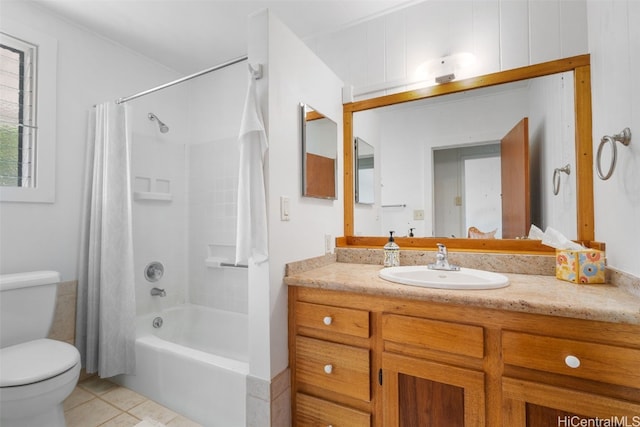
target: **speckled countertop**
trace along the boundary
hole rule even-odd
[[[455,290],[433,289],[397,284],[377,277],[382,265],[335,262],[335,258],[328,261],[312,261],[311,265],[306,264],[310,269],[290,267],[284,280],[287,285],[307,287],[411,299],[531,313],[609,322],[635,324],[640,325],[640,296],[630,293],[624,288],[609,284],[587,285],[579,285],[559,280],[551,275],[502,273],[509,278],[509,287],[490,290]]]

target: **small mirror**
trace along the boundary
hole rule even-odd
[[[365,204],[374,204],[375,200],[374,193],[374,148],[361,138],[357,137],[355,141],[355,199],[356,203]]]
[[[308,105],[301,103],[300,107],[302,151],[302,196],[330,199],[336,199],[337,189],[337,139],[338,135],[336,123]]]

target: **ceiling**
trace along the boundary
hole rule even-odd
[[[267,7],[301,39],[311,36],[330,32],[418,2],[413,0],[180,0],[28,0],[54,12],[62,17],[144,55],[181,73],[190,74],[240,56],[247,55],[248,16]]]

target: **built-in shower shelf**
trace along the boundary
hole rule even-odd
[[[248,266],[244,264],[237,264],[230,262],[225,258],[217,257],[209,257],[205,259],[205,265],[209,268],[247,268]]]
[[[152,192],[145,192],[135,191],[134,194],[134,200],[160,201],[161,202],[172,202],[172,193]]]

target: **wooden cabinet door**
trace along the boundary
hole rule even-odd
[[[626,426],[640,425],[640,404],[611,398],[583,391],[566,389],[559,387],[511,378],[503,378],[502,382],[503,394],[503,427],[587,426],[595,425]]]
[[[383,353],[382,359],[383,415],[383,426],[388,427],[483,427],[485,423],[484,373],[415,358],[393,354]]]

